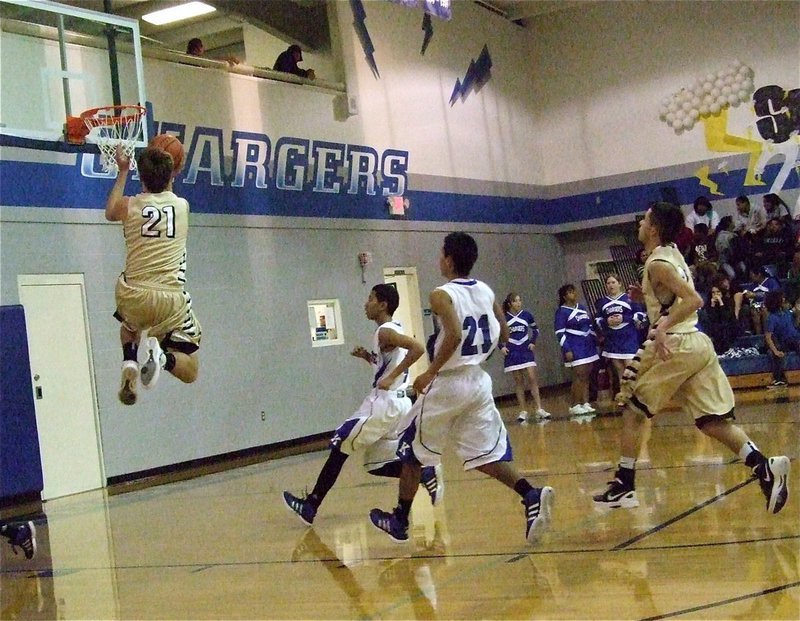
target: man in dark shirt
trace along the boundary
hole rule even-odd
[[[718,257],[713,239],[709,234],[709,228],[706,224],[699,222],[694,227],[693,238],[686,258],[689,265],[696,267],[703,263],[711,261],[712,262],[716,261]]]
[[[773,265],[776,269],[775,275],[780,278],[785,276],[792,259],[794,245],[790,229],[783,220],[776,218],[769,220],[765,228],[756,239],[754,256],[757,263],[764,265]]]
[[[273,69],[279,71],[293,74],[308,79],[314,79],[315,75],[313,69],[304,70],[298,67],[298,63],[303,60],[302,54],[302,50],[299,45],[294,44],[289,46],[286,50],[279,55],[274,64]]]

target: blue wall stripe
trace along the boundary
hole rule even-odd
[[[503,196],[458,194],[408,189],[405,195],[412,203],[405,219],[422,222],[442,221],[492,224],[557,225],[644,212],[648,201],[664,199],[665,194],[676,196],[681,204],[690,204],[697,195],[705,195],[715,200],[734,197],[740,194],[765,194],[780,169],[779,163],[767,166],[763,176],[765,185],[744,188],[745,169],[713,176],[724,196],[712,196],[696,177],[679,178],[669,181],[636,185],[551,199],[537,199]],[[375,196],[280,190],[271,185],[267,188],[212,186],[202,174],[193,186],[176,181],[176,192],[189,200],[193,212],[208,214],[254,215],[377,220],[391,220],[384,196]],[[114,180],[81,176],[81,155],[86,149],[63,145],[50,151],[79,153],[75,166],[0,159],[0,174],[3,182],[0,200],[4,206],[102,209]],[[1,136],[0,145],[40,148],[54,143]],[[785,189],[800,187],[800,178],[795,167],[785,185]],[[139,182],[129,178],[125,194],[134,194],[140,191]]]

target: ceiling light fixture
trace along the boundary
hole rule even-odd
[[[163,25],[195,17],[216,11],[216,8],[202,2],[196,1],[192,1],[186,3],[149,13],[142,16],[143,20],[154,25]]]

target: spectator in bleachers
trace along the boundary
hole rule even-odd
[[[800,193],[799,193],[796,200],[793,210],[792,217],[792,228],[794,233],[796,237],[795,240],[799,249],[800,247]]]
[[[561,348],[565,368],[572,369],[571,400],[570,415],[579,416],[596,412],[589,401],[589,384],[594,363],[599,359],[594,331],[591,319],[585,307],[578,302],[578,292],[574,285],[568,283],[558,289],[559,306],[555,313],[554,324],[555,333]]]
[[[729,291],[724,292],[718,280],[715,280],[710,289],[709,300],[703,309],[702,327],[704,332],[711,338],[717,355],[722,354],[731,348],[739,332],[738,323],[735,314],[735,301]]]
[[[765,304],[768,314],[765,329],[765,339],[769,352],[773,381],[767,388],[779,388],[787,385],[785,371],[786,357],[787,353],[794,351],[800,354],[800,333],[793,323],[792,315],[785,306],[782,291],[771,291],[766,295]]]
[[[766,216],[762,207],[751,205],[749,199],[745,196],[739,196],[736,200],[737,211],[734,215],[734,231],[737,235],[731,242],[730,247],[732,255],[733,265],[737,270],[736,277],[746,281],[749,273],[745,266],[753,265],[753,256],[757,247],[759,235],[766,225]]]
[[[700,222],[694,225],[693,238],[687,258],[687,262],[689,266],[697,266],[703,263],[710,262],[715,263],[718,258],[713,238],[709,233],[709,226]]]
[[[744,302],[749,308],[751,329],[754,334],[763,334],[763,330],[766,317],[766,310],[764,307],[764,303],[767,293],[781,290],[781,286],[778,280],[772,276],[762,267],[754,266],[750,268],[749,272],[750,282],[743,284],[743,296]],[[742,310],[745,311],[744,304]]]
[[[302,50],[299,45],[294,44],[290,46],[278,56],[274,64],[273,69],[277,71],[288,73],[312,80],[315,79],[315,73],[313,69],[303,69],[298,67],[298,63],[303,61]]]
[[[648,254],[644,248],[642,248],[637,252],[636,259],[636,270],[638,278],[638,282],[641,283],[643,278],[645,262]]]
[[[775,193],[770,193],[763,196],[762,203],[768,220],[778,218],[787,223],[791,222],[792,218],[791,212],[787,204]]]
[[[739,288],[732,285],[730,277],[724,272],[718,272],[712,281],[712,287],[716,287],[720,289],[724,299],[732,298],[734,306],[734,314],[738,322],[743,302],[743,293]],[[744,331],[741,327],[740,321],[740,328],[736,331],[740,333]]]
[[[703,196],[698,196],[693,203],[693,209],[686,216],[685,221],[686,227],[691,230],[695,230],[695,225],[699,223],[705,224],[708,228],[708,230],[713,237],[720,221],[719,215],[714,211],[711,203],[707,197]]]
[[[782,284],[783,291],[794,315],[794,322],[796,326],[800,328],[800,249],[794,253],[792,261],[785,275],[785,279]]]
[[[743,195],[736,198],[736,207],[737,211],[734,217],[734,228],[736,233],[740,235],[755,235],[765,227],[767,220],[765,210],[761,207],[752,205],[747,197]]]
[[[694,231],[685,226],[684,226],[678,234],[675,241],[677,247],[685,259],[687,258],[694,238]]]
[[[728,215],[721,218],[716,230],[715,239],[715,250],[717,251],[719,266],[731,279],[737,276],[737,269],[735,266],[734,251],[736,246],[732,247],[732,243],[737,238],[734,229],[733,217]],[[743,273],[745,268],[743,262],[739,268],[739,273]]]
[[[719,272],[716,264],[712,262],[706,261],[694,267],[689,267],[693,272],[693,277],[695,289],[702,299],[704,303],[708,302],[713,279],[716,277]]]
[[[780,218],[771,218],[761,234],[756,240],[753,256],[756,263],[762,266],[772,266],[771,273],[776,276],[785,274],[791,261],[794,248],[794,243],[791,232],[786,221]]]

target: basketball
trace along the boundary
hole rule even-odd
[[[159,134],[152,138],[149,143],[149,147],[155,147],[161,149],[170,154],[173,160],[173,169],[176,174],[182,169],[184,158],[184,149],[182,144],[179,139],[172,135],[168,134]]]

